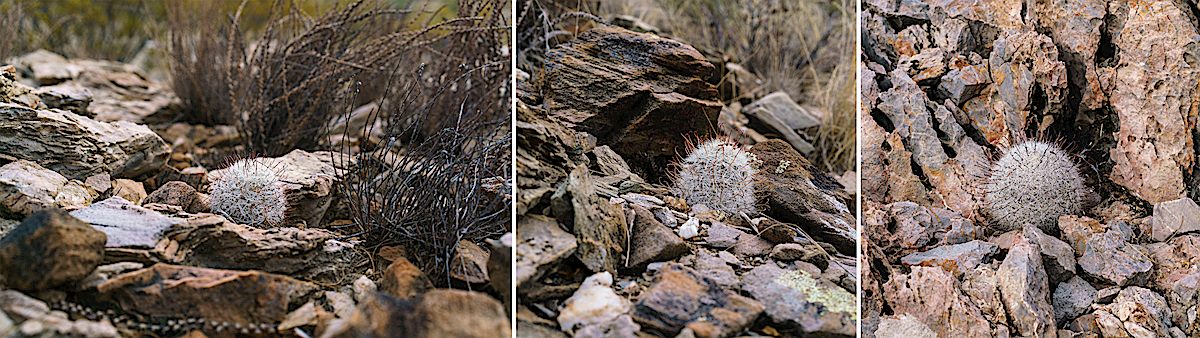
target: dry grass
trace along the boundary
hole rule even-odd
[[[162,21],[155,19],[162,17],[165,2],[136,0],[61,0],[55,1],[13,0],[0,4],[7,11],[14,7],[19,14],[16,21],[5,22],[3,30],[10,30],[11,35],[5,35],[8,47],[3,56],[10,57],[40,49],[46,49],[73,58],[89,58],[130,62],[157,36],[163,31]]]
[[[21,8],[10,3],[0,4],[0,35],[7,37],[13,37],[18,36],[18,27],[24,15]],[[13,56],[13,51],[16,39],[10,38],[0,39],[0,64],[3,64],[6,59]]]
[[[227,20],[217,21],[179,11],[172,19],[172,54],[176,88],[195,122],[216,123],[230,119],[240,132],[246,152],[276,157],[293,149],[325,149],[335,146],[321,143],[334,133],[359,143],[338,142],[339,152],[354,155],[353,161],[332,156],[339,175],[348,178],[339,185],[357,231],[350,235],[363,237],[372,245],[401,245],[409,249],[410,258],[433,277],[448,281],[449,262],[460,239],[476,241],[502,234],[510,220],[506,184],[509,179],[509,110],[508,11],[503,0],[463,0],[450,7],[424,2],[401,10],[379,1],[358,0],[313,18],[290,2],[277,1],[265,28],[256,35],[241,31],[240,10],[225,13]],[[362,129],[331,129],[365,103],[376,103]],[[374,137],[370,126],[383,126]]]
[[[369,83],[358,83],[353,90],[372,99],[377,91],[383,102],[369,112],[368,121],[383,121],[381,144],[363,143],[356,149],[344,143],[341,152],[354,154],[354,164],[335,161],[335,167],[346,168],[342,189],[359,233],[373,245],[396,244],[406,247],[412,260],[441,285],[449,285],[450,263],[459,240],[478,241],[503,234],[511,220],[509,196],[511,127],[509,121],[510,69],[507,54],[509,22],[504,0],[459,1],[457,15],[426,26],[380,39],[401,44],[376,46],[379,53],[395,53],[386,71],[375,75],[386,80],[380,89]],[[346,138],[368,140],[372,123],[366,123],[362,130],[333,130]],[[347,119],[358,106],[355,102],[345,102],[342,111]]]
[[[591,13],[607,21],[618,15],[629,15],[659,29],[662,34],[695,46],[703,53],[740,64],[764,81],[760,95],[781,90],[802,103],[823,109],[830,114],[815,139],[816,152],[811,158],[815,164],[829,171],[840,172],[853,169],[855,161],[854,58],[855,6],[852,0],[799,1],[757,0],[634,0],[608,1],[558,0],[531,0],[518,7],[518,41],[519,45],[518,62],[532,70],[540,67],[540,53],[569,36],[578,21],[588,21],[588,16],[574,12]]]

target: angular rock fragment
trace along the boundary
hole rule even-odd
[[[347,321],[340,326],[331,325],[323,335],[327,337],[382,337],[393,336],[401,331],[405,337],[426,338],[449,337],[480,338],[512,337],[510,323],[500,302],[483,293],[450,289],[438,289],[429,292],[418,300],[402,300],[381,294],[371,297],[358,306]]]
[[[1064,215],[1059,217],[1058,226],[1064,239],[1079,256],[1086,251],[1087,246],[1087,242],[1093,235],[1100,234],[1107,232],[1110,228],[1096,220],[1085,216]]]
[[[855,301],[856,297],[840,287],[800,269],[792,270],[782,269],[773,264],[768,263],[757,267],[744,275],[742,288],[753,298],[762,302],[765,307],[765,312],[774,323],[799,335],[810,334],[836,336],[854,336],[857,313]]]
[[[1087,275],[1118,286],[1135,285],[1142,283],[1147,280],[1153,267],[1153,263],[1147,251],[1139,245],[1128,243],[1113,230],[1102,234],[1093,235],[1086,243],[1087,247],[1078,260],[1078,264]]]
[[[63,312],[51,309],[46,303],[14,290],[0,291],[0,332],[8,336],[85,337],[94,338],[123,337],[109,319],[102,319],[94,321],[84,318],[73,320],[67,317]],[[19,320],[19,327],[12,322],[6,312]]]
[[[1171,326],[1168,304],[1162,296],[1151,290],[1135,286],[1131,286],[1122,290],[1112,304],[1104,306],[1096,310],[1097,322],[1105,337],[1131,336],[1136,337],[1170,337],[1169,330]]]
[[[985,193],[980,182],[987,177],[986,169],[990,167],[988,159],[980,145],[970,138],[959,124],[958,117],[946,108],[930,101],[916,82],[900,69],[889,72],[889,78],[893,86],[887,91],[880,93],[878,107],[896,128],[894,132],[904,140],[908,149],[912,151],[911,160],[921,172],[925,173],[925,178],[932,187],[931,196],[937,196],[940,201],[935,200],[933,205],[943,205],[952,210],[965,215],[979,214],[982,210]],[[945,144],[939,135],[945,135]]]
[[[708,229],[708,234],[705,239],[707,246],[719,249],[727,249],[737,244],[738,238],[745,233],[722,222],[713,222]]]
[[[1200,272],[1200,265],[1196,264],[1200,261],[1200,235],[1194,234],[1188,234],[1173,238],[1166,242],[1146,244],[1153,264],[1152,287],[1159,290],[1171,290],[1180,281]]]
[[[249,270],[261,270],[267,272],[285,274],[316,281],[335,282],[347,276],[360,257],[353,244],[339,240],[340,235],[321,229],[305,229],[288,227],[268,229],[257,228],[231,222],[220,216],[211,214],[199,214],[187,218],[168,235],[173,243],[165,246],[164,254],[170,261],[191,265],[213,268]]]
[[[105,234],[61,210],[49,209],[33,213],[14,229],[0,238],[0,278],[0,284],[15,289],[31,291],[45,290],[76,282],[86,277],[101,263],[104,253]]]
[[[716,69],[700,52],[686,44],[649,34],[637,33],[613,26],[598,26],[582,33],[569,42],[560,45],[546,53],[548,66],[543,76],[556,79],[546,83],[544,90],[547,110],[571,127],[595,136],[597,145],[607,145],[634,165],[634,172],[648,179],[657,180],[669,161],[673,160],[686,135],[704,136],[715,123],[721,105],[717,100],[717,88],[705,81]]]
[[[645,329],[653,330],[672,337],[686,328],[707,337],[725,337],[741,331],[753,322],[763,311],[763,304],[723,289],[708,278],[689,268],[670,262],[660,273],[655,283],[645,292],[634,306],[632,315],[633,319]]]
[[[575,332],[574,338],[594,338],[617,337],[632,337],[636,336],[640,327],[633,321],[631,316],[627,315],[621,315],[612,320],[601,323],[586,326]]]
[[[1181,198],[1184,192],[1184,172],[1194,164],[1195,157],[1188,120],[1193,116],[1194,104],[1200,97],[1197,84],[1200,79],[1200,65],[1195,62],[1194,52],[1200,33],[1189,21],[1194,19],[1193,6],[1167,1],[1129,3],[1121,8],[1128,13],[1118,32],[1112,33],[1114,47],[1120,51],[1112,82],[1111,105],[1117,116],[1118,129],[1114,136],[1117,143],[1109,152],[1114,165],[1110,177],[1113,182],[1126,188],[1136,196],[1150,203],[1157,203]],[[1163,81],[1163,79],[1179,79],[1179,81]],[[1156,99],[1147,101],[1148,96]]]
[[[1037,245],[1043,261],[1043,267],[1046,273],[1050,285],[1055,285],[1070,278],[1076,274],[1076,263],[1075,254],[1070,246],[1066,243],[1052,236],[1047,235],[1042,232],[1040,228],[1033,226],[1026,226],[1022,233],[1029,241]]]
[[[626,250],[625,246],[629,235],[625,215],[621,207],[599,198],[595,193],[595,187],[586,166],[578,166],[573,170],[557,192],[551,198],[552,209],[562,222],[570,227],[575,235],[578,245],[575,255],[593,272],[607,271],[614,272],[618,266],[618,260]]]
[[[1180,199],[1159,203],[1155,205],[1153,212],[1153,218],[1151,238],[1157,241],[1164,241],[1176,234],[1181,234],[1191,232],[1200,231],[1200,205],[1198,205],[1190,198],[1185,197]]]
[[[8,66],[0,68],[0,102],[10,103],[32,108],[46,108],[37,94],[33,93],[33,89],[17,81],[15,77],[15,69]]]
[[[175,111],[180,100],[165,85],[148,79],[137,66],[110,61],[83,59],[68,59],[43,49],[14,59],[15,65],[41,85],[68,85],[86,88],[91,92],[92,102],[87,106],[88,116],[93,116],[100,121],[127,121],[135,123],[147,122],[153,115],[164,115]]]
[[[451,261],[451,265],[450,276],[455,279],[469,283],[480,284],[488,282],[489,280],[487,265],[489,258],[489,252],[473,242],[466,240],[462,240],[458,242],[455,250],[455,254]]]
[[[940,268],[928,267],[913,267],[909,274],[893,276],[883,287],[883,295],[896,313],[910,315],[926,325],[941,337],[992,337],[991,326],[983,316],[978,307],[960,290],[958,281],[948,272]]]
[[[858,236],[854,218],[847,205],[838,198],[847,197],[839,195],[841,187],[834,179],[815,171],[809,162],[787,143],[779,140],[769,140],[754,145],[749,151],[765,165],[775,169],[760,171],[755,177],[755,191],[758,198],[766,201],[768,208],[767,214],[780,221],[795,224],[802,228],[816,240],[833,244],[840,253],[856,253]]]
[[[770,258],[781,261],[792,261],[799,260],[809,262],[819,267],[822,265],[828,265],[827,261],[822,264],[815,263],[825,255],[823,254],[816,244],[782,243],[775,246],[771,251]]]
[[[901,316],[882,318],[877,329],[874,333],[876,338],[938,338],[937,334],[928,327],[913,317],[908,315],[899,315]]]
[[[613,277],[609,272],[601,272],[586,278],[572,296],[565,301],[559,312],[557,319],[560,328],[566,332],[573,332],[577,329],[589,326],[597,325],[612,321],[629,312],[631,306],[628,300],[616,294],[612,289]]]
[[[1068,322],[1090,310],[1092,305],[1097,299],[1097,290],[1080,277],[1076,276],[1063,283],[1057,285],[1052,297],[1052,303],[1054,310],[1055,320],[1060,324]]]
[[[151,174],[165,165],[169,154],[169,147],[159,136],[146,127],[125,121],[107,123],[62,111],[33,109],[22,106],[0,103],[0,140],[0,156],[13,158],[34,160],[45,167],[65,175],[69,178],[81,180],[96,174],[108,174],[115,178],[133,178]]]
[[[979,94],[990,82],[990,78],[988,74],[986,65],[968,65],[958,68],[949,70],[941,79],[938,89],[952,101],[956,104],[961,104]]]
[[[493,290],[497,290],[500,294],[505,306],[506,311],[512,309],[513,295],[513,264],[514,234],[510,232],[503,235],[498,239],[491,239],[487,240],[489,247],[490,253],[487,264],[487,270],[489,278],[489,284]]]
[[[764,125],[772,132],[781,136],[797,151],[803,154],[809,154],[815,149],[810,141],[814,135],[807,135],[807,139],[802,137],[797,131],[821,126],[823,117],[813,113],[811,109],[806,109],[798,104],[784,91],[769,94],[746,106],[743,110],[747,116],[751,118],[751,122]]]
[[[79,115],[94,118],[95,114],[87,109],[92,101],[92,93],[88,89],[77,84],[71,83],[39,87],[33,90],[33,93],[37,95],[48,108],[65,110]]]
[[[199,213],[211,211],[207,196],[198,192],[191,186],[181,181],[170,181],[160,187],[152,192],[143,200],[143,204],[150,204],[155,203],[179,206],[185,211],[192,213]]]
[[[539,215],[524,215],[518,218],[517,235],[519,239],[517,243],[515,263],[515,281],[519,292],[523,284],[537,278],[547,271],[554,263],[572,255],[575,251],[577,246],[576,238],[570,233],[563,230],[554,219]]]
[[[145,188],[143,183],[127,179],[117,179],[112,181],[112,187],[111,196],[118,196],[136,205],[140,205],[147,195]]]
[[[419,268],[403,257],[399,257],[393,261],[386,267],[378,285],[378,290],[400,299],[412,299],[422,294],[433,287],[432,283]]]
[[[584,153],[588,148],[575,147],[584,143],[577,133],[567,128],[537,107],[531,107],[518,100],[516,112],[516,123],[514,127],[516,134],[517,152],[515,157],[518,187],[515,197],[518,214],[523,215],[541,200],[543,196],[553,192],[557,188],[557,184],[578,164],[586,162],[587,158]]]
[[[62,208],[70,210],[86,207],[97,196],[97,192],[82,182],[75,180],[70,180],[55,172],[42,167],[34,162],[20,160],[0,166],[0,216],[16,218],[22,218],[31,214],[40,209],[53,208]]]
[[[639,206],[634,206],[635,217],[632,235],[630,257],[625,267],[640,267],[650,263],[672,260],[687,253],[689,249],[685,242],[676,234],[657,220],[651,212]]]
[[[1014,325],[1014,332],[1026,336],[1054,337],[1056,333],[1054,311],[1050,302],[1051,292],[1038,245],[1022,236],[1009,252],[997,271],[998,285],[1005,308]]]
[[[984,318],[993,323],[1000,323],[1007,322],[1008,315],[999,290],[999,281],[996,269],[992,266],[997,264],[983,265],[968,271],[962,276],[961,290],[969,299],[977,305]]]

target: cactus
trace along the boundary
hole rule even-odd
[[[241,159],[225,170],[224,175],[212,184],[210,191],[211,208],[215,212],[237,223],[258,226],[272,226],[282,222],[287,208],[287,198],[275,169],[260,159]]]
[[[690,205],[704,204],[712,209],[734,214],[741,212],[752,213],[756,212],[754,190],[752,179],[756,172],[754,156],[736,144],[722,139],[713,139],[699,145],[685,158],[679,163],[680,169],[675,180],[677,192]]]
[[[1045,231],[1053,230],[1060,215],[1077,215],[1082,211],[1087,191],[1084,185],[1084,181],[1072,159],[1061,149],[1053,144],[1037,141],[1027,141],[1011,147],[1003,157],[992,165],[990,176],[986,184],[986,202],[993,219],[1000,225],[999,231],[1007,231],[1021,228],[1027,223],[1037,226]]]

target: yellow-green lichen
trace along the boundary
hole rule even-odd
[[[796,270],[782,273],[776,280],[780,284],[800,292],[806,296],[806,301],[823,305],[829,311],[856,314],[856,301],[855,296],[840,288],[832,287],[826,287],[819,285],[818,281],[810,276],[807,272]]]

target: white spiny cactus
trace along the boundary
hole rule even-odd
[[[272,226],[283,222],[288,200],[275,170],[261,159],[243,159],[236,162],[224,171],[220,179],[212,183],[210,190],[211,207],[213,211],[237,223],[258,226]]]
[[[1053,144],[1037,141],[1027,141],[1011,147],[1003,157],[992,165],[990,176],[986,184],[988,206],[993,218],[1000,227],[999,231],[1007,231],[1021,228],[1027,223],[1037,226],[1044,230],[1053,229],[1060,215],[1078,215],[1082,211],[1087,192],[1084,182],[1073,160],[1061,149]]]
[[[680,164],[680,169],[675,182],[677,191],[689,205],[703,204],[714,210],[718,210],[732,214],[740,212],[752,213],[756,212],[753,182],[753,176],[756,172],[754,156],[736,144],[722,139],[713,139],[698,145]]]

